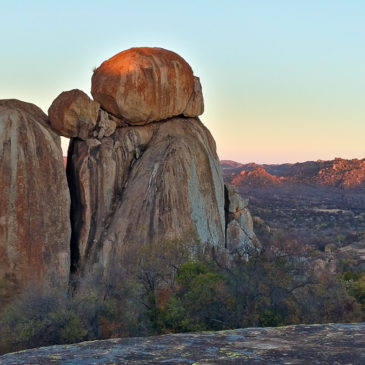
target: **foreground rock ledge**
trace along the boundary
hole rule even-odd
[[[277,328],[256,328],[186,334],[178,334],[141,338],[129,338],[100,341],[86,342],[78,344],[46,347],[0,356],[0,364],[150,364],[241,364],[245,363],[270,364],[365,364],[365,323],[354,324],[302,325]]]

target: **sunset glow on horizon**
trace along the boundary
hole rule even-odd
[[[230,0],[223,2],[203,0],[179,2],[153,1],[75,1],[53,2],[37,0],[32,1],[3,1],[0,16],[0,26],[3,36],[2,67],[0,71],[0,99],[16,98],[36,104],[46,112],[51,103],[62,91],[78,88],[90,95],[92,69],[119,52],[132,47],[151,46],[166,48],[182,56],[191,66],[196,76],[200,77],[205,103],[205,112],[201,118],[216,140],[219,158],[244,163],[251,162],[266,163],[302,162],[310,160],[342,158],[365,158],[364,138],[365,132],[365,43],[365,1],[316,0],[300,1],[280,0],[242,1]],[[62,148],[68,148],[65,139]]]

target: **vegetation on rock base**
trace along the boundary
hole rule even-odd
[[[81,282],[76,280],[73,291],[64,296],[50,289],[34,288],[1,309],[0,324],[0,349],[2,353],[34,347],[116,337],[139,336],[153,334],[265,326],[278,326],[303,323],[354,322],[365,320],[365,273],[350,259],[341,261],[341,270],[331,272],[326,265],[319,269],[315,253],[305,255],[293,243],[273,240],[271,247],[261,252],[253,251],[242,257],[237,256],[231,261],[223,253],[196,254],[193,260],[189,259],[194,248],[181,242],[171,242],[139,248],[126,256],[120,271],[107,278],[101,278],[95,275]]]

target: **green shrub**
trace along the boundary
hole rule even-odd
[[[362,273],[362,275],[357,276],[357,280],[356,278],[350,287],[349,292],[349,293],[356,298],[357,301],[361,306],[362,311],[365,313],[365,273]]]

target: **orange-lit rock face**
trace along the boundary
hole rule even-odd
[[[37,106],[16,100],[0,100],[0,107],[0,259],[0,281],[7,298],[16,291],[34,283],[41,284],[48,284],[66,287],[68,282],[70,261],[69,249],[70,235],[70,224],[69,217],[70,201],[60,143],[60,137],[53,132],[48,123],[47,117]]]
[[[132,48],[116,55],[103,63],[93,74],[91,92],[95,100],[99,102],[103,108],[116,116],[124,118],[132,124],[143,124],[176,116],[184,113],[185,109],[189,109],[187,116],[198,116],[194,111],[202,112],[202,105],[196,106],[195,99],[199,99],[201,105],[204,99],[195,96],[195,89],[199,89],[199,85],[194,87],[194,76],[191,68],[184,59],[175,53],[161,48]]]

